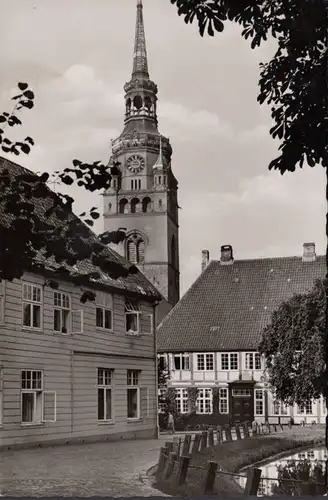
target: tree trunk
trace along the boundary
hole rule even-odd
[[[324,394],[326,405],[325,433],[325,445],[328,451],[328,164],[325,168],[326,174],[326,200],[327,204],[326,223],[326,270],[325,291],[326,305],[325,303],[326,311],[326,324],[324,344],[325,352],[325,379]],[[326,460],[326,467],[325,476],[326,490],[327,492],[328,480],[328,460]]]

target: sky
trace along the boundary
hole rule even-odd
[[[202,249],[210,250],[210,259],[220,259],[220,245],[232,244],[235,259],[301,255],[303,242],[315,242],[318,255],[325,252],[325,179],[323,167],[305,167],[297,172],[282,174],[268,171],[268,163],[277,156],[279,143],[270,137],[269,132],[272,123],[269,106],[257,104],[259,72],[259,63],[269,61],[275,50],[274,40],[253,51],[241,35],[240,27],[228,24],[224,32],[213,37],[200,37],[196,25],[186,25],[169,0],[143,0],[145,28],[150,76],[159,86],[158,116],[160,133],[170,138],[173,150],[172,167],[179,184],[179,201],[181,296],[200,274]],[[0,110],[11,112],[17,82],[28,82],[35,94],[35,109],[21,112],[23,127],[17,131],[19,137],[32,136],[36,144],[29,156],[22,155],[11,159],[36,172],[63,170],[76,158],[86,162],[100,161],[107,164],[110,154],[110,140],[117,137],[123,129],[124,107],[123,86],[131,77],[136,9],[136,0],[2,0],[0,26],[2,37],[0,49]],[[75,197],[74,211],[78,214],[96,206],[103,212],[101,193],[92,194],[76,186],[72,188],[56,188]],[[103,232],[102,216],[93,229],[97,232]]]

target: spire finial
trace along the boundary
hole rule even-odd
[[[132,76],[139,75],[141,74],[149,78],[148,69],[148,65],[146,47],[144,27],[143,14],[143,7],[142,0],[137,0],[137,16],[136,21],[135,40],[133,62],[133,69]]]
[[[160,142],[159,151],[159,155],[153,167],[155,169],[165,168],[164,167],[164,162],[162,146],[162,137],[160,134]]]

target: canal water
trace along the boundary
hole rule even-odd
[[[262,471],[261,477],[262,477],[258,492],[258,496],[269,496],[273,495],[272,488],[273,486],[278,484],[277,478],[278,476],[278,466],[285,465],[292,460],[296,462],[296,463],[304,460],[308,460],[321,463],[324,468],[325,466],[325,462],[328,457],[326,448],[322,446],[291,454],[280,458],[271,462],[265,463],[257,467]],[[244,488],[246,484],[246,472],[244,471],[240,474],[245,475],[245,478],[241,477],[238,480],[239,484]]]

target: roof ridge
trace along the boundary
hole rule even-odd
[[[258,261],[262,262],[276,260],[276,261],[281,260],[287,260],[297,259],[301,261],[302,261],[302,255],[296,255],[292,256],[288,256],[270,257],[265,257],[261,258],[261,257],[256,258],[244,259],[234,259],[234,264],[244,262],[253,262]],[[220,259],[214,259],[210,261],[218,264],[222,264],[221,263]],[[321,258],[325,258],[325,254],[319,254],[321,255],[316,255],[316,259]],[[315,261],[310,261],[310,263],[316,261],[314,260]],[[226,265],[223,267],[227,267]]]

